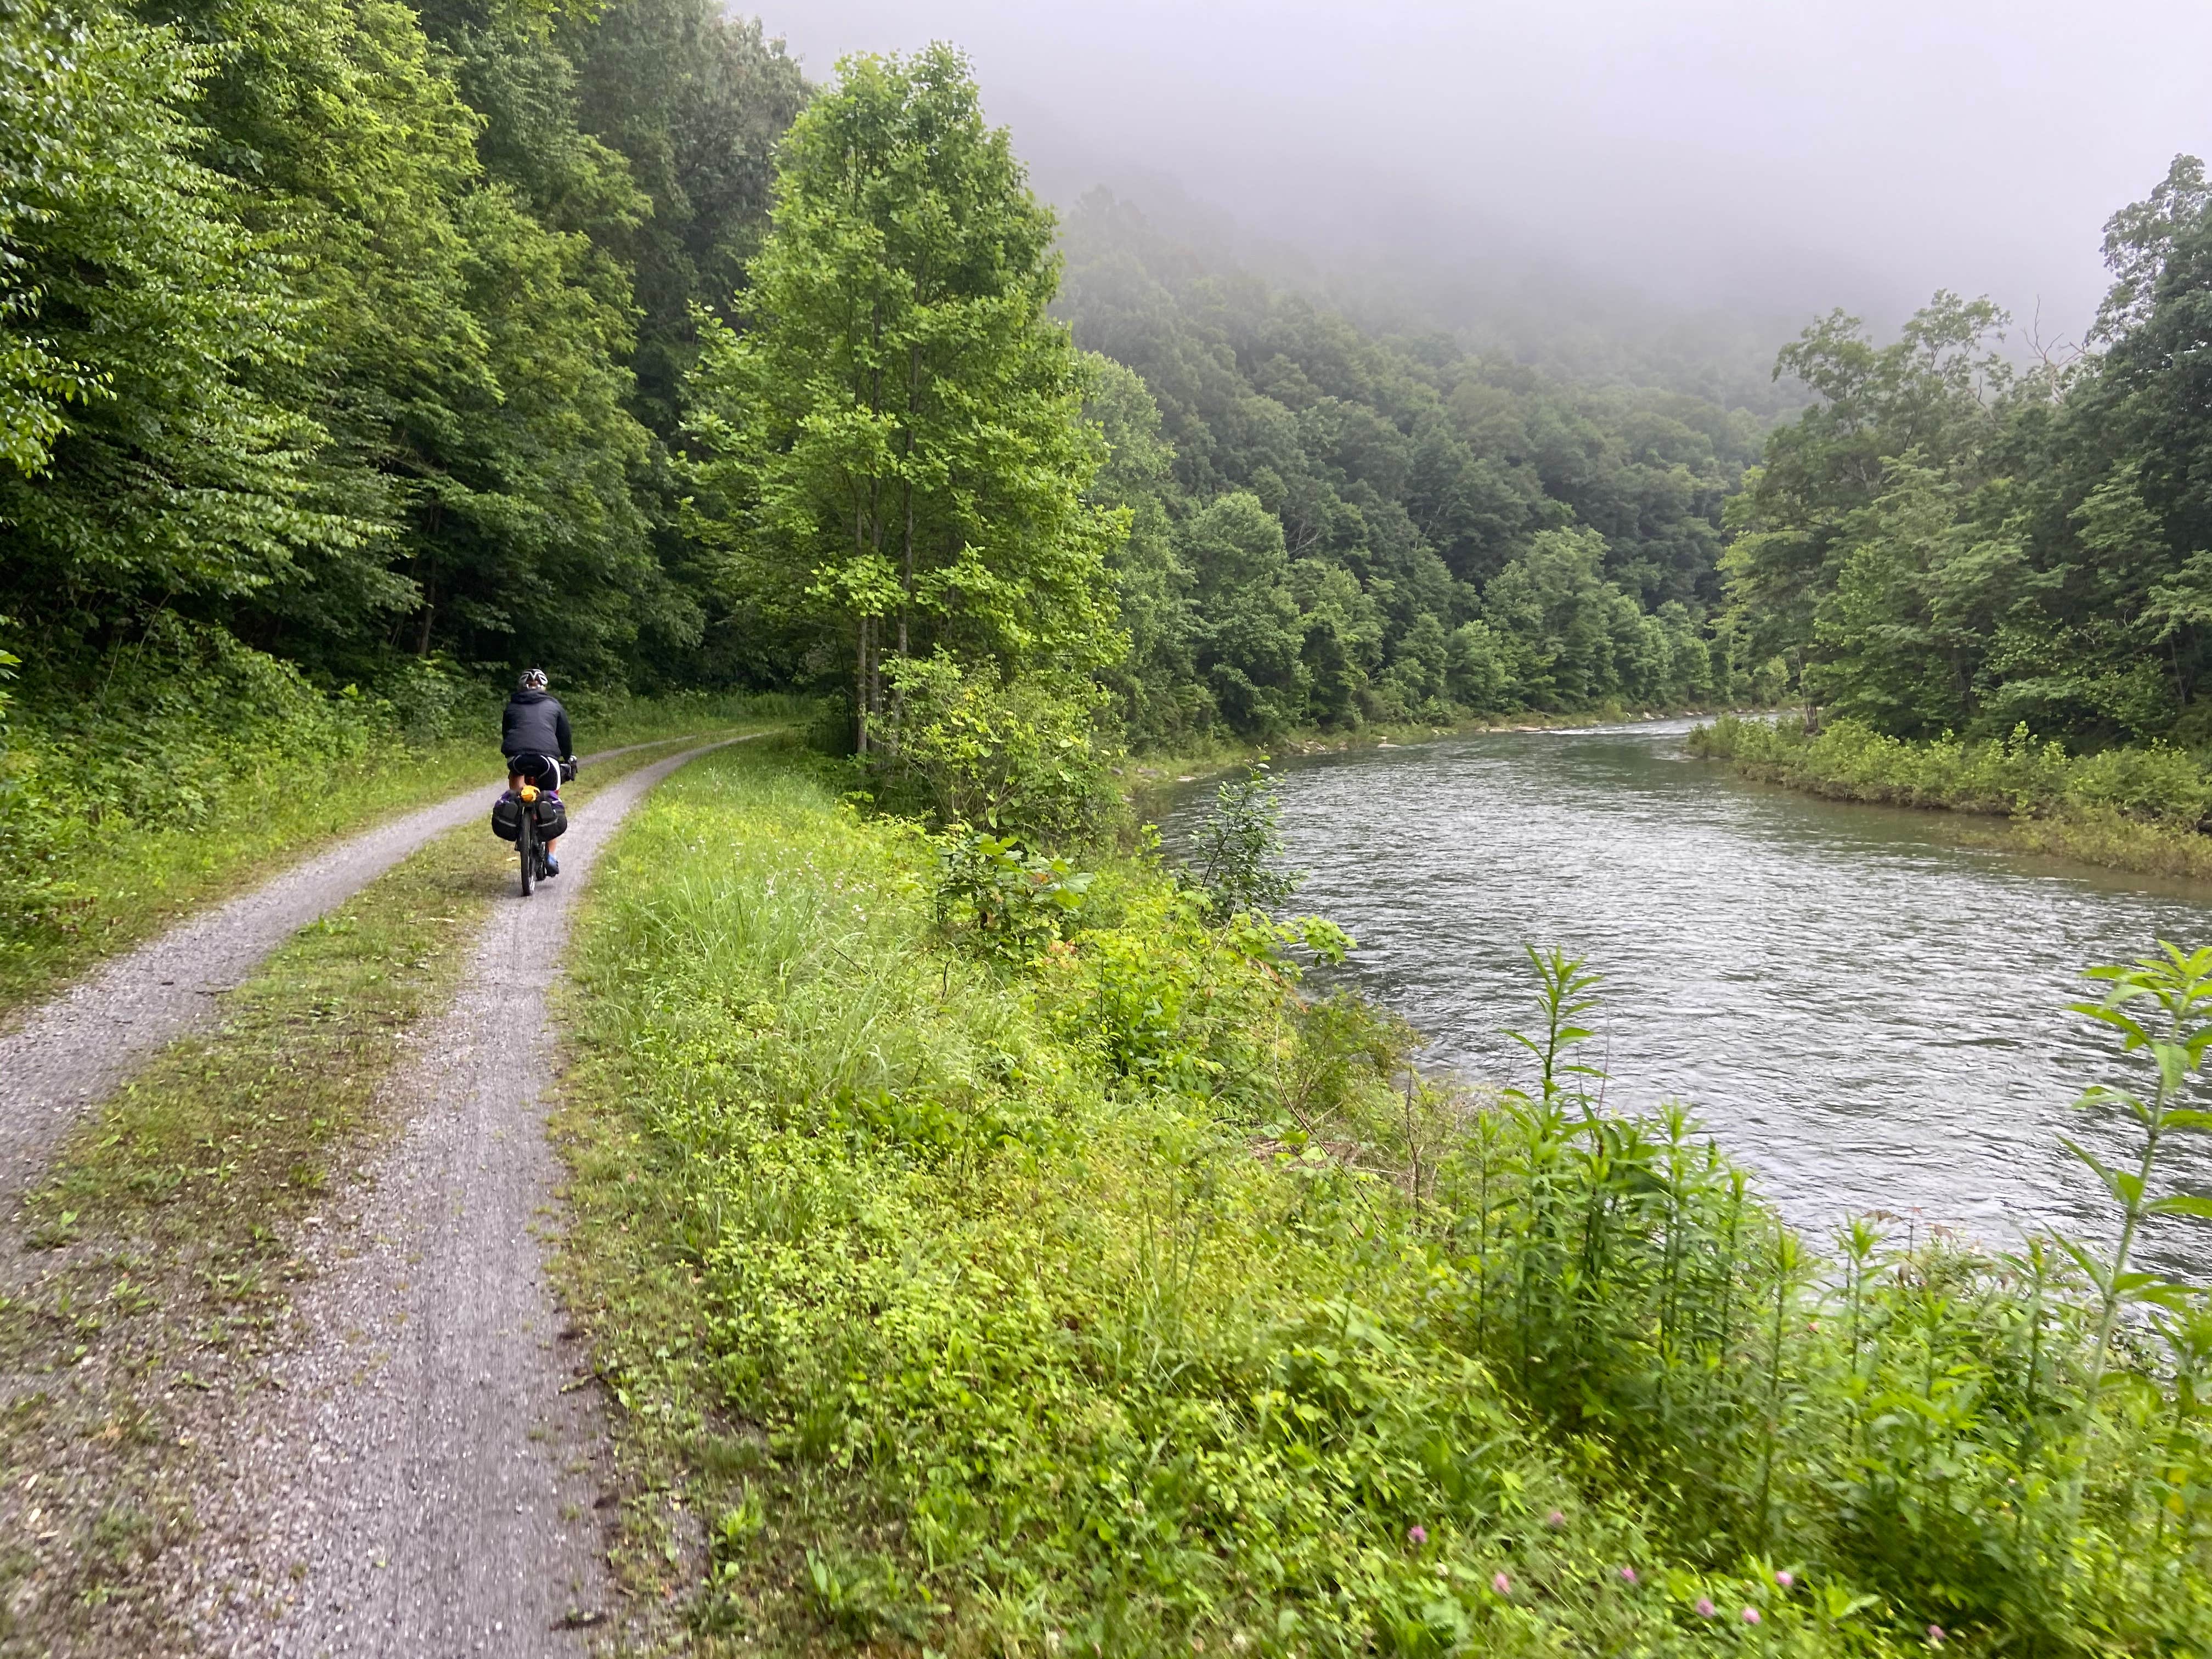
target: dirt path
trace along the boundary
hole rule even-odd
[[[419,1062],[399,1074],[410,1125],[353,1197],[359,1215],[331,1216],[307,1251],[319,1273],[298,1305],[306,1340],[272,1364],[273,1384],[225,1424],[201,1510],[193,1577],[179,1592],[215,1650],[230,1655],[576,1655],[605,1612],[603,1545],[592,1470],[602,1437],[590,1389],[576,1387],[576,1350],[560,1337],[538,1233],[551,1218],[558,1165],[545,1136],[542,1097],[554,1048],[545,988],[557,973],[574,896],[626,811],[698,749],[643,769],[607,787],[574,813],[562,849],[562,875],[531,899],[503,901],[489,923],[455,1006],[422,1035]]]
[[[80,985],[15,1019],[0,1036],[0,1215],[4,1215],[46,1165],[57,1141],[83,1108],[108,1096],[154,1050],[216,1015],[217,995],[243,982],[266,956],[299,929],[337,907],[431,838],[487,811],[496,787],[475,788],[337,844],[285,873],[111,962]],[[586,757],[587,765],[662,744],[634,744]]]

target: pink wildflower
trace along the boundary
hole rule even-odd
[[[1547,1516],[1546,1525],[1552,1529],[1558,1529],[1565,1526],[1565,1517],[1561,1510],[1555,1509]]]
[[[1940,1626],[1931,1624],[1928,1628],[1927,1634],[1930,1645],[1941,1647],[1946,1639],[1945,1633]]]
[[[1425,1527],[1416,1524],[1410,1527],[1407,1534],[1409,1541],[1417,1547],[1425,1545],[1429,1538]]]
[[[1715,1616],[1717,1610],[1713,1602],[1709,1598],[1702,1597],[1695,1603],[1695,1611],[1700,1617],[1709,1619]]]
[[[1638,1583],[1638,1576],[1632,1565],[1624,1565],[1619,1569],[1619,1576],[1624,1583],[1632,1586]]]
[[[1511,1583],[1506,1573],[1501,1571],[1493,1576],[1492,1589],[1499,1596],[1510,1596],[1511,1593]]]
[[[1794,1587],[1795,1580],[1794,1574],[1786,1569],[1775,1572],[1774,1580],[1778,1586],[1786,1592]]]
[[[1758,1626],[1761,1621],[1761,1615],[1755,1607],[1746,1606],[1741,1612],[1742,1621],[1748,1626]]]

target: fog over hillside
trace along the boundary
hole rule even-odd
[[[951,40],[971,53],[994,115],[1010,125],[1044,192],[1065,204],[1101,183],[1176,222],[1231,215],[1248,261],[1350,302],[1522,342],[1551,331],[1645,335],[1680,327],[1768,343],[1837,304],[1890,324],[1941,288],[1990,295],[2050,339],[2079,334],[2106,286],[2098,246],[2105,218],[2155,184],[2175,152],[2212,148],[2212,8],[2186,0],[2116,0],[2094,10],[2056,0],[1827,0],[1783,7],[1753,0],[1571,0],[1550,5],[1162,3],[1160,0],[1037,5],[1004,0],[817,0],[767,18],[819,79],[842,53]],[[1312,262],[1264,258],[1270,240]]]

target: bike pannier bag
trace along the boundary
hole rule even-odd
[[[541,793],[535,805],[538,831],[541,840],[550,842],[557,839],[567,833],[568,824],[564,805],[557,795]]]
[[[502,840],[512,842],[519,839],[522,804],[514,793],[503,793],[495,803],[490,812],[490,824],[495,834]]]

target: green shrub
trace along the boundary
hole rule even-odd
[[[1003,682],[987,670],[963,670],[943,652],[928,659],[908,659],[887,667],[896,694],[891,736],[869,760],[884,803],[927,817],[940,825],[966,823],[1045,848],[1077,848],[1104,841],[1127,814],[1096,738],[1105,694],[1087,681],[1053,682],[1029,676]]]
[[[1284,904],[1302,883],[1303,875],[1283,867],[1279,799],[1263,757],[1250,766],[1243,777],[1226,780],[1217,787],[1214,805],[1189,834],[1184,868],[1207,899],[1217,921],[1243,912],[1266,916]]]
[[[1075,922],[1093,877],[1060,856],[1049,856],[1024,848],[1018,842],[955,826],[939,839],[940,852],[934,890],[940,927],[974,942],[984,954],[1008,960],[1025,959]]]
[[[758,1425],[766,1528],[744,1559],[698,1588],[702,1619],[744,1626],[782,1605],[848,1638],[917,1639],[940,1651],[1425,1653],[1925,1653],[1930,1625],[1969,1652],[2183,1653],[2212,1644],[2212,1443],[2194,1402],[2212,1319],[2194,1298],[2104,1345],[2087,1270],[2045,1244],[2006,1258],[1941,1236],[1887,1238],[1862,1222],[1824,1254],[1782,1225],[1683,1110],[1643,1121],[1601,1115],[1599,1079],[1576,1068],[1591,987],[1577,965],[1550,957],[1534,1083],[1497,1097],[1432,1086],[1407,1071],[1411,1034],[1352,999],[1309,997],[1290,954],[1302,927],[1231,917],[1140,864],[1105,868],[1078,924],[1010,973],[940,943],[920,838],[853,816],[763,755],[679,777],[626,834],[585,951],[594,1040],[615,1061],[657,1194],[648,1206],[714,1311],[699,1334],[702,1395],[631,1423]],[[609,1358],[631,1397],[668,1399],[666,1340],[645,1334]],[[805,1625],[753,1635],[803,1647]]]

